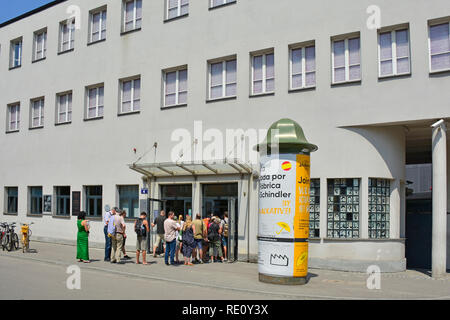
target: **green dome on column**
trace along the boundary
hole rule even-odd
[[[256,145],[256,150],[259,151],[261,147],[266,146],[267,148],[267,154],[271,154],[272,144],[272,139],[279,142],[279,153],[297,153],[301,152],[308,153],[313,152],[318,150],[317,146],[308,142],[304,134],[302,127],[298,123],[291,119],[285,118],[272,124],[268,131],[266,138],[263,143]],[[274,132],[273,138],[271,134],[272,130],[279,130]]]

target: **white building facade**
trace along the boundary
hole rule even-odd
[[[258,254],[258,159],[249,150],[264,138],[264,130],[280,118],[291,118],[301,125],[309,141],[319,146],[319,150],[311,155],[310,267],[363,271],[375,263],[384,272],[403,271],[407,266],[408,205],[406,169],[408,165],[432,163],[432,123],[450,118],[450,7],[447,1],[381,1],[375,9],[370,1],[319,2],[251,0],[221,1],[211,0],[113,0],[69,0],[54,2],[36,11],[0,25],[0,120],[5,130],[0,135],[0,177],[2,221],[33,222],[33,238],[58,242],[74,242],[76,238],[76,212],[84,210],[92,222],[91,245],[104,244],[102,215],[106,204],[123,208],[128,212],[128,245],[134,245],[133,219],[142,211],[173,210],[178,214],[220,214],[231,210],[235,216],[236,259],[256,262]],[[449,247],[447,209],[436,213],[445,218],[443,247]],[[449,255],[440,246],[440,259],[450,266]],[[441,191],[449,199],[447,188],[433,188],[433,193]],[[448,164],[448,154],[438,155]]]

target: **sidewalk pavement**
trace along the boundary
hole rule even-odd
[[[176,285],[224,290],[239,293],[253,294],[258,297],[265,296],[267,300],[276,299],[450,299],[450,273],[440,279],[433,279],[425,272],[410,270],[401,273],[381,274],[381,288],[372,290],[367,288],[367,280],[369,275],[362,273],[309,269],[308,284],[301,286],[287,286],[267,284],[258,281],[258,265],[254,264],[238,262],[234,263],[219,263],[190,266],[165,266],[163,257],[158,258],[148,255],[148,266],[135,264],[135,252],[127,252],[133,260],[123,260],[125,264],[113,264],[103,261],[104,250],[91,248],[90,252],[91,264],[77,263],[75,246],[39,242],[33,241],[30,247],[35,250],[30,253],[0,251],[0,256],[10,257],[9,262],[19,264],[22,259],[31,262],[63,266],[78,265],[83,270],[123,276],[136,279],[160,281]],[[205,296],[202,300],[215,299],[221,299],[217,296],[211,297]]]

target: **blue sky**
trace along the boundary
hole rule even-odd
[[[34,9],[53,1],[54,0],[0,0],[0,23],[2,23]]]

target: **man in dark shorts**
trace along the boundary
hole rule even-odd
[[[162,240],[163,244],[165,243],[164,238],[165,231],[164,230],[164,222],[166,219],[166,215],[164,210],[162,210],[159,216],[155,218],[154,222],[152,223],[152,227],[157,227],[157,236],[155,244],[153,248],[153,256],[156,257],[156,250],[159,245],[161,245],[160,244]],[[165,246],[164,248],[164,254],[165,252]]]

